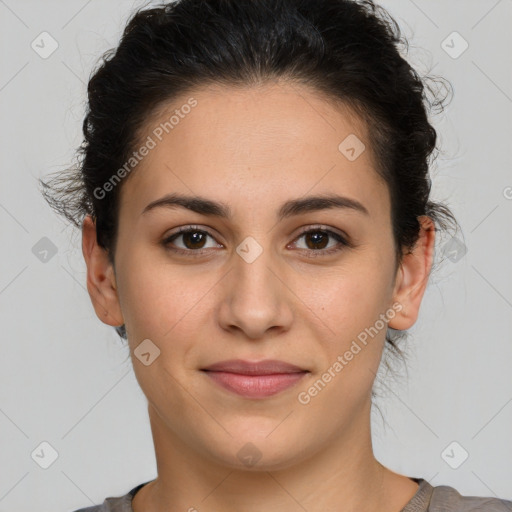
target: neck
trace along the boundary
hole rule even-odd
[[[370,426],[370,402],[362,415],[330,440],[323,440],[313,452],[280,467],[255,467],[244,469],[221,464],[206,453],[202,453],[183,442],[186,433],[178,436],[168,428],[150,404],[149,412],[157,460],[158,477],[139,491],[132,501],[133,512],[143,512],[213,510],[255,512],[266,510],[279,510],[283,512],[295,512],[301,508],[310,512],[330,510],[345,511],[360,510],[386,512],[398,512],[413,495],[418,485],[408,478],[394,473],[386,468],[375,459],[372,448]]]

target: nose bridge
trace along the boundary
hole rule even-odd
[[[253,236],[247,236],[237,246],[229,283],[222,308],[221,321],[226,326],[237,326],[251,338],[261,338],[268,329],[272,328],[289,326],[291,319],[291,308],[287,308],[285,303],[286,299],[282,281],[276,275],[279,271],[280,266],[270,247],[270,235],[260,242]]]
[[[236,248],[237,258],[235,258],[235,274],[234,279],[241,285],[249,288],[251,293],[264,293],[273,292],[275,287],[272,283],[276,279],[273,272],[269,269],[276,265],[272,263],[272,252],[269,241],[269,237],[263,240],[258,241],[254,236],[248,235],[242,241]]]

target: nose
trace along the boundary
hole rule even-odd
[[[271,250],[265,250],[253,240],[245,240],[237,249],[231,270],[225,278],[219,313],[219,320],[223,328],[227,330],[238,330],[244,333],[246,337],[254,340],[265,338],[270,330],[278,332],[289,330],[293,319],[293,310],[292,303],[294,295],[287,286],[287,273],[291,271],[285,267],[285,263],[274,258]]]

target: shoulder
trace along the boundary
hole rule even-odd
[[[138,485],[125,494],[120,496],[107,497],[102,504],[90,506],[73,511],[74,512],[134,512],[131,505],[133,497],[138,490],[148,482],[145,482]]]
[[[90,506],[85,508],[81,508],[72,512],[113,512],[111,511],[120,512],[132,512],[131,503],[131,497],[128,493],[127,495],[116,497],[110,497],[106,498],[102,504]]]
[[[82,508],[72,511],[73,512],[102,512],[106,509],[103,508],[103,505],[94,505],[96,506],[85,507],[87,508]]]
[[[461,495],[457,490],[449,486],[442,485],[433,487],[428,512],[508,512],[512,512],[512,501],[491,497],[482,497]]]

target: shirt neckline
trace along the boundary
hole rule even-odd
[[[406,505],[399,512],[423,512],[428,511],[428,508],[434,488],[427,480],[419,477],[409,477],[410,479],[419,484],[419,486],[416,492]],[[136,493],[144,486],[154,480],[147,481],[138,485],[129,491],[127,495],[127,499],[130,508],[130,512],[134,512],[132,506],[132,500]]]
[[[419,486],[416,492],[406,505],[402,509],[400,512],[423,512],[428,511],[428,509],[434,488],[428,481],[422,478],[416,477],[408,477],[412,480],[419,484]]]

